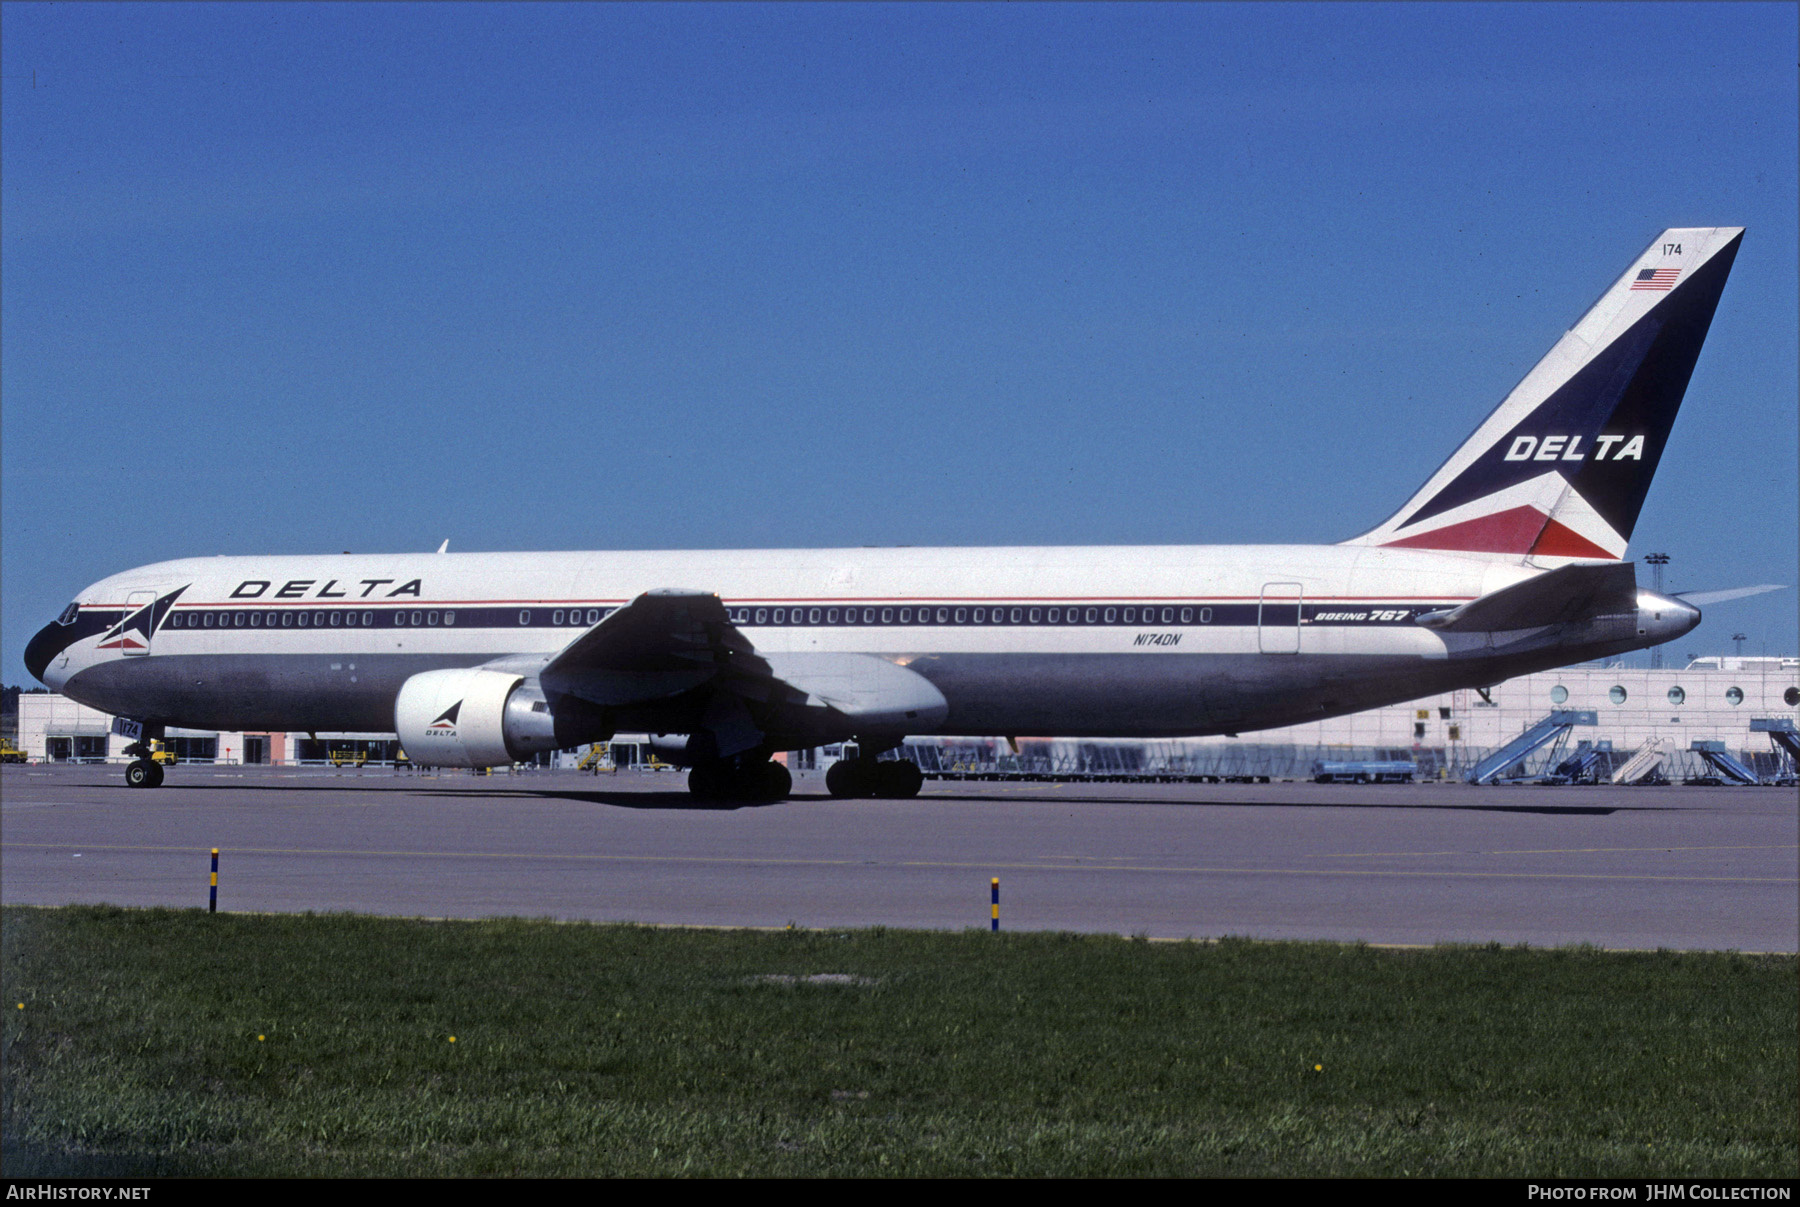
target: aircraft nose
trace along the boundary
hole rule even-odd
[[[39,631],[29,642],[24,653],[25,665],[32,676],[48,686],[53,686],[47,677],[49,663],[66,647],[67,642],[59,640],[69,632],[66,627],[51,623]]]

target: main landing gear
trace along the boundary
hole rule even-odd
[[[905,760],[878,761],[860,757],[839,760],[829,768],[826,775],[826,786],[832,797],[847,798],[853,797],[906,798],[917,796],[923,784],[923,775],[915,763]]]
[[[762,757],[741,756],[734,759],[715,759],[696,763],[689,772],[688,787],[691,794],[699,800],[739,801],[750,803],[772,803],[786,798],[792,787],[791,775],[785,766]]]

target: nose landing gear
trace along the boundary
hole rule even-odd
[[[164,768],[156,756],[156,751],[151,743],[160,744],[160,737],[148,737],[132,742],[122,752],[133,757],[133,761],[126,766],[125,783],[129,788],[153,788],[161,786],[164,780]]]

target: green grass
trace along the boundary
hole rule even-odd
[[[1161,944],[1099,936],[873,931],[718,932],[516,921],[430,922],[347,916],[243,916],[95,908],[4,910],[3,1154],[6,1175],[1157,1175],[1792,1176],[1796,1166],[1799,987],[1795,958],[1486,947],[1396,951],[1327,944]],[[856,983],[765,980],[843,973]]]

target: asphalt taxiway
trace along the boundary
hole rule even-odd
[[[436,775],[301,768],[178,766],[160,790],[127,790],[116,766],[6,766],[0,776],[0,900],[7,904],[103,903],[205,908],[210,848],[219,847],[221,910],[350,912],[437,917],[516,916],[730,926],[987,927],[991,876],[1001,880],[1003,928],[1192,937],[1309,938],[1403,944],[1454,942],[1795,952],[1800,946],[1800,811],[1792,788],[1485,788],[1433,784],[1382,786],[930,783],[914,801],[831,800],[818,774],[802,774],[787,802],[724,808],[693,802],[679,773]]]

